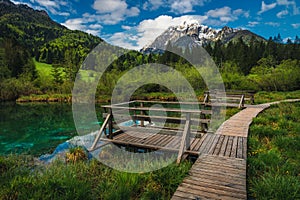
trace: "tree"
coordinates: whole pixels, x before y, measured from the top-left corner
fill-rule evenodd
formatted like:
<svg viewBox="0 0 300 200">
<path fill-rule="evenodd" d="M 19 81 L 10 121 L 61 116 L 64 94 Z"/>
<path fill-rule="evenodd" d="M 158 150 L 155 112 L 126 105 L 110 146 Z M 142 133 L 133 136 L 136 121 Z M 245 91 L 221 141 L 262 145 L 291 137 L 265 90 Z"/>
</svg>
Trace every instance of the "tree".
<svg viewBox="0 0 300 200">
<path fill-rule="evenodd" d="M 58 64 L 53 64 L 52 66 L 51 73 L 52 77 L 53 75 L 53 80 L 54 84 L 56 87 L 61 85 L 63 82 L 62 73 L 62 69 L 61 71 L 62 67 Z"/>
</svg>

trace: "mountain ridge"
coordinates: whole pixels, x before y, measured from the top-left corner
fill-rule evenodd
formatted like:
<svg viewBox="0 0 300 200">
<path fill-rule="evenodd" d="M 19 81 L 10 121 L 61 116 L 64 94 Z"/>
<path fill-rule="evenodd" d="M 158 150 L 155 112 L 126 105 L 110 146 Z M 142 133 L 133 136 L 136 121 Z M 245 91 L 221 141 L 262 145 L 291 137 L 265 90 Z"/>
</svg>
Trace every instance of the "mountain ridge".
<svg viewBox="0 0 300 200">
<path fill-rule="evenodd" d="M 266 41 L 266 39 L 248 30 L 240 29 L 236 29 L 226 26 L 225 26 L 220 30 L 214 29 L 210 27 L 200 24 L 196 21 L 186 22 L 186 20 L 183 24 L 176 26 L 170 26 L 150 44 L 142 48 L 141 52 L 147 53 L 156 52 L 163 52 L 166 48 L 168 44 L 175 45 L 190 47 L 197 45 L 201 46 L 205 46 L 216 42 L 220 40 L 222 44 L 226 44 L 230 42 L 230 41 L 234 42 L 240 38 L 248 43 L 252 39 L 259 41 Z M 189 40 L 185 45 L 183 41 L 185 37 L 189 37 L 193 40 Z"/>
</svg>

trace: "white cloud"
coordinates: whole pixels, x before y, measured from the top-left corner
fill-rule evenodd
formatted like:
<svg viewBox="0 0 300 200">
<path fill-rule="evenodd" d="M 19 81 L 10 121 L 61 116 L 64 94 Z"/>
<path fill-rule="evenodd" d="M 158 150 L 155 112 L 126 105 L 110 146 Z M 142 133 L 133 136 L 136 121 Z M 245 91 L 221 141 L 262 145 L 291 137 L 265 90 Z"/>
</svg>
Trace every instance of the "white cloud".
<svg viewBox="0 0 300 200">
<path fill-rule="evenodd" d="M 124 32 L 119 32 L 114 34 L 109 38 L 109 42 L 111 42 L 113 44 L 129 49 L 139 49 L 135 44 L 135 43 L 138 39 L 136 35 Z"/>
<path fill-rule="evenodd" d="M 264 24 L 275 27 L 279 27 L 280 25 L 280 23 L 276 22 L 267 22 Z"/>
<path fill-rule="evenodd" d="M 212 25 L 215 23 L 217 23 L 219 25 L 225 24 L 228 22 L 235 21 L 240 17 L 242 16 L 248 18 L 249 16 L 249 11 L 245 11 L 241 9 L 233 10 L 229 7 L 225 6 L 226 7 L 219 8 L 212 10 L 208 11 L 206 14 L 209 19 L 207 22 L 208 22 L 208 25 Z M 212 18 L 214 19 L 211 19 Z"/>
<path fill-rule="evenodd" d="M 162 6 L 166 4 L 163 3 L 166 3 L 162 0 L 148 0 L 150 1 L 146 1 L 143 5 L 143 9 L 146 10 L 152 10 L 150 11 L 156 10 Z"/>
<path fill-rule="evenodd" d="M 171 5 L 171 11 L 178 14 L 182 14 L 185 13 L 194 12 L 193 7 L 195 5 L 193 5 L 191 0 L 178 0 L 174 1 Z"/>
<path fill-rule="evenodd" d="M 146 45 L 152 43 L 154 39 L 164 32 L 168 27 L 182 24 L 185 21 L 198 21 L 200 24 L 208 18 L 206 16 L 194 15 L 187 15 L 179 17 L 173 17 L 165 15 L 162 15 L 154 19 L 150 19 L 140 22 L 136 27 L 131 27 L 129 31 L 126 31 L 121 33 L 117 33 L 107 38 L 106 37 L 107 41 L 115 45 L 118 45 L 127 48 L 140 50 L 142 48 Z"/>
<path fill-rule="evenodd" d="M 291 1 L 287 0 L 277 0 L 277 4 L 281 6 L 285 6 L 286 8 L 286 10 L 291 7 L 292 7 L 293 11 L 292 12 L 293 15 L 299 15 L 300 13 L 300 11 L 299 7 L 297 7 L 296 1 L 292 0 Z"/>
<path fill-rule="evenodd" d="M 289 14 L 290 13 L 286 10 L 284 10 L 282 11 L 277 13 L 276 16 L 279 18 L 283 18 L 284 16 Z"/>
<path fill-rule="evenodd" d="M 261 9 L 258 13 L 259 15 L 276 7 L 277 3 L 267 4 L 263 1 L 262 2 Z"/>
<path fill-rule="evenodd" d="M 300 27 L 300 23 L 294 23 L 296 24 L 291 24 L 293 28 L 298 29 Z"/>
<path fill-rule="evenodd" d="M 55 0 L 57 1 L 51 0 L 30 0 L 30 1 L 33 5 L 34 3 L 38 4 L 41 9 L 45 9 L 51 13 L 55 15 L 65 16 L 69 16 L 70 14 L 70 13 L 63 11 L 65 12 L 60 11 L 63 9 L 61 9 L 62 7 L 69 8 L 70 5 L 69 5 L 67 1 L 61 0 Z"/>
<path fill-rule="evenodd" d="M 259 22 L 255 21 L 251 21 L 247 23 L 249 24 L 246 26 L 250 27 L 254 27 L 258 25 L 259 24 L 261 24 Z"/>
<path fill-rule="evenodd" d="M 122 29 L 127 30 L 129 30 L 133 28 L 130 26 L 122 25 L 122 27 L 121 25 Z"/>
<path fill-rule="evenodd" d="M 163 7 L 167 9 L 171 9 L 169 11 L 173 13 L 180 14 L 184 14 L 194 12 L 194 7 L 198 6 L 202 6 L 207 2 L 212 1 L 210 0 L 147 0 L 143 5 L 143 9 L 145 10 L 149 10 L 151 11 L 156 10 L 162 7 Z"/>
<path fill-rule="evenodd" d="M 140 11 L 137 7 L 133 7 L 129 8 L 128 5 L 125 0 L 109 0 L 111 1 L 103 0 L 95 0 L 93 6 L 93 7 L 99 15 L 94 15 L 97 19 L 97 20 L 101 21 L 105 24 L 116 24 L 124 20 L 128 17 L 132 17 L 137 16 L 139 15 Z"/>
<path fill-rule="evenodd" d="M 137 31 L 140 37 L 138 41 L 137 42 L 138 47 L 140 48 L 152 42 L 157 37 L 165 31 L 168 27 L 182 24 L 185 21 L 195 21 L 195 20 L 201 23 L 207 18 L 206 16 L 194 15 L 187 15 L 173 18 L 173 17 L 165 15 L 162 15 L 154 19 L 145 20 L 140 23 L 137 27 Z"/>
<path fill-rule="evenodd" d="M 179 25 L 186 21 L 189 22 L 196 21 L 200 24 L 204 24 L 208 25 L 219 26 L 225 25 L 226 23 L 234 21 L 239 19 L 239 17 L 249 17 L 249 12 L 241 9 L 233 10 L 229 7 L 224 7 L 217 9 L 208 11 L 205 15 L 184 15 L 180 17 L 174 17 L 166 15 L 162 15 L 154 19 L 148 19 L 141 22 L 136 26 L 132 27 L 126 26 L 122 26 L 123 29 L 126 30 L 125 32 L 113 34 L 112 36 L 107 36 L 105 39 L 109 42 L 115 45 L 119 45 L 127 48 L 136 49 L 140 49 L 149 44 L 150 44 L 169 27 Z"/>
<path fill-rule="evenodd" d="M 66 21 L 63 23 L 61 24 L 72 30 L 79 30 L 95 35 L 99 35 L 102 28 L 103 27 L 99 24 L 89 24 L 89 21 L 84 18 L 77 18 L 73 19 L 70 19 Z"/>
</svg>

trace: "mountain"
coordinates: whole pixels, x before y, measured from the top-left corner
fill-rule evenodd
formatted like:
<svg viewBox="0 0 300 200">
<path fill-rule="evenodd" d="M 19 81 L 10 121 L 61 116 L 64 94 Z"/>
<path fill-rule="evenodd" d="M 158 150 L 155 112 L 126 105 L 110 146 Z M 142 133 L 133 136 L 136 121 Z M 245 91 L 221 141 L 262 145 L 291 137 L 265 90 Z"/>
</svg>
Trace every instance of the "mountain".
<svg viewBox="0 0 300 200">
<path fill-rule="evenodd" d="M 50 63 L 57 62 L 63 62 L 65 56 L 65 52 L 71 48 L 81 53 L 77 56 L 82 60 L 99 42 L 104 41 L 100 38 L 80 31 L 73 31 L 68 29 L 60 24 L 53 21 L 44 10 L 35 10 L 26 5 L 20 4 L 17 5 L 8 0 L 0 0 L 0 43 L 11 41 L 14 45 L 21 46 L 26 49 L 39 61 Z"/>
<path fill-rule="evenodd" d="M 249 43 L 253 39 L 257 41 L 267 41 L 262 37 L 257 35 L 247 30 L 235 29 L 231 28 L 227 26 L 224 27 L 220 30 L 216 30 L 207 26 L 201 25 L 195 21 L 185 22 L 181 25 L 177 26 L 171 26 L 159 36 L 149 45 L 145 46 L 141 51 L 146 53 L 153 52 L 161 52 L 166 49 L 167 45 L 170 44 L 176 46 L 188 47 L 192 47 L 197 45 L 204 46 L 213 43 L 220 40 L 222 44 L 226 44 L 230 42 L 230 41 L 235 42 L 241 38 L 245 43 Z"/>
</svg>

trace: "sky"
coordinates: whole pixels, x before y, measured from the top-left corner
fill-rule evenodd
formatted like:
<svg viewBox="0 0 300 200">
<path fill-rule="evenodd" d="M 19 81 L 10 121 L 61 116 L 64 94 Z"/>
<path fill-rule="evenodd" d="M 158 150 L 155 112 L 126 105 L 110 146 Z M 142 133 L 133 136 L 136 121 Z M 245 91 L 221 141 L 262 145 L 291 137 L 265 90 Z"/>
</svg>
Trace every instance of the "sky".
<svg viewBox="0 0 300 200">
<path fill-rule="evenodd" d="M 126 48 L 138 50 L 149 44 L 169 27 L 179 25 L 186 21 L 187 22 L 196 20 L 201 24 L 217 29 L 227 26 L 234 28 L 247 29 L 267 39 L 271 36 L 273 37 L 279 34 L 285 41 L 289 38 L 293 40 L 296 35 L 300 36 L 300 0 L 191 0 L 13 0 L 14 4 L 23 3 L 35 9 L 42 10 L 46 10 L 50 17 L 57 22 L 73 30 L 81 30 L 100 37 L 111 44 L 120 46 Z"/>
</svg>

